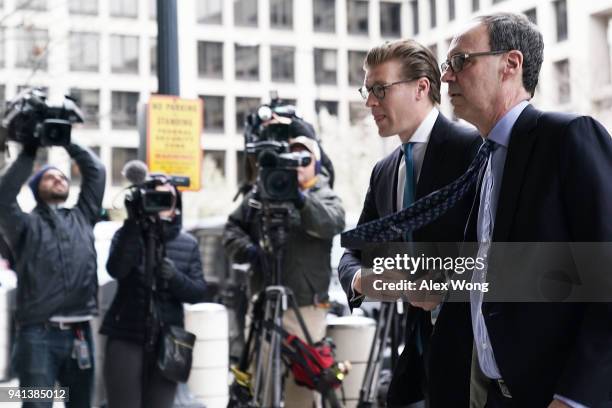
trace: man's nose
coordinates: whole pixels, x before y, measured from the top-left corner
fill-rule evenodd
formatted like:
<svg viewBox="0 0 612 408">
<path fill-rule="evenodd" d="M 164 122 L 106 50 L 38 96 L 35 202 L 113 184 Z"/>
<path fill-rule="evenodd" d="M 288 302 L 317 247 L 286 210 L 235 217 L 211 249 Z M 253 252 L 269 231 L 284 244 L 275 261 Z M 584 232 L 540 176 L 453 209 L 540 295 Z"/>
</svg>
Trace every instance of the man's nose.
<svg viewBox="0 0 612 408">
<path fill-rule="evenodd" d="M 442 72 L 441 81 L 444 82 L 451 82 L 455 80 L 456 79 L 454 71 L 453 72 L 452 68 L 448 67 L 445 71 Z"/>
<path fill-rule="evenodd" d="M 373 93 L 374 92 L 370 92 L 369 91 L 368 96 L 366 99 L 366 107 L 371 108 L 369 107 L 377 106 L 379 103 L 378 98 L 375 97 Z"/>
</svg>

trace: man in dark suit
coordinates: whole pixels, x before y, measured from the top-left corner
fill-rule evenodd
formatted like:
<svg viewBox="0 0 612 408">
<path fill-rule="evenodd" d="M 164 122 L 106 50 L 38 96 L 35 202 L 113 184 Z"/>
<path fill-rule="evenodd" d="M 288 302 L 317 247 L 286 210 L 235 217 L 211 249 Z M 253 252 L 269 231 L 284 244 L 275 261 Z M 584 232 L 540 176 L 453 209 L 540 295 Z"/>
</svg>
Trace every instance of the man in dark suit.
<svg viewBox="0 0 612 408">
<path fill-rule="evenodd" d="M 436 107 L 440 102 L 440 74 L 435 57 L 429 49 L 412 40 L 402 40 L 383 44 L 370 50 L 366 56 L 364 85 L 360 91 L 372 113 L 381 137 L 398 136 L 403 144 L 375 165 L 359 221 L 359 225 L 380 218 L 407 206 L 416 198 L 422 197 L 459 177 L 467 168 L 481 141 L 474 131 L 454 124 L 443 116 Z M 388 395 L 388 404 L 392 407 L 403 407 L 427 397 L 431 407 L 467 406 L 469 401 L 469 370 L 472 342 L 465 344 L 454 339 L 471 338 L 470 323 L 454 318 L 468 313 L 467 304 L 446 304 L 439 314 L 432 334 L 430 314 L 410 306 L 407 311 L 407 342 L 394 372 Z M 465 200 L 443 217 L 413 234 L 413 240 L 424 242 L 458 242 L 462 240 L 471 200 Z M 339 264 L 339 277 L 352 307 L 358 307 L 363 299 L 361 284 L 361 253 L 357 250 L 346 250 Z M 447 327 L 450 334 L 445 340 L 436 335 L 438 326 Z M 458 350 L 453 343 L 461 344 L 463 348 Z M 424 384 L 424 370 L 429 380 Z M 412 192 L 414 196 L 408 197 L 406 193 Z"/>
<path fill-rule="evenodd" d="M 442 80 L 450 85 L 448 90 L 456 115 L 474 124 L 484 138 L 493 143 L 493 152 L 489 157 L 468 224 L 467 241 L 479 241 L 480 252 L 492 242 L 611 242 L 612 235 L 612 141 L 607 131 L 591 117 L 540 112 L 528 104 L 534 93 L 543 56 L 543 41 L 537 27 L 522 15 L 500 13 L 478 18 L 451 41 L 447 62 L 442 64 Z M 607 407 L 612 401 L 612 309 L 609 303 L 507 303 L 486 302 L 487 298 L 472 292 L 470 301 L 472 322 L 477 361 L 474 367 L 481 370 L 487 383 L 487 407 Z M 493 251 L 489 259 L 490 271 L 475 272 L 472 281 L 484 281 L 497 270 Z M 610 273 L 610 264 L 603 266 L 602 273 Z"/>
</svg>

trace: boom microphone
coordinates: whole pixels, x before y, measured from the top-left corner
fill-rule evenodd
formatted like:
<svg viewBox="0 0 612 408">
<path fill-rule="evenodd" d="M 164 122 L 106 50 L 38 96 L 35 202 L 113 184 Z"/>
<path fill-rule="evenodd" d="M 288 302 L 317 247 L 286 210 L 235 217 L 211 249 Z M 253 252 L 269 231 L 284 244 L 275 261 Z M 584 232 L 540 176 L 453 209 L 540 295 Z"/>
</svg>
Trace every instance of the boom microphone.
<svg viewBox="0 0 612 408">
<path fill-rule="evenodd" d="M 148 175 L 149 171 L 147 165 L 143 161 L 139 160 L 131 160 L 126 163 L 123 168 L 121 174 L 131 183 L 135 185 L 142 184 L 146 179 Z"/>
</svg>

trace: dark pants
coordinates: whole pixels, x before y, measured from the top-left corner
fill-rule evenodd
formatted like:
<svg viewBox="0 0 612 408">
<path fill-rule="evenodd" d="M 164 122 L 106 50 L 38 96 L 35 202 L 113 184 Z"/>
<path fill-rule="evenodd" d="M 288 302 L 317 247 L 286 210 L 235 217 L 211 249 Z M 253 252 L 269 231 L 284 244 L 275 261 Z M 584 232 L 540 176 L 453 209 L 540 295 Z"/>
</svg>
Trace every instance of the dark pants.
<svg viewBox="0 0 612 408">
<path fill-rule="evenodd" d="M 88 344 L 91 368 L 81 370 L 72 355 L 76 334 L 74 329 L 63 330 L 43 324 L 38 324 L 22 326 L 17 329 L 16 339 L 13 349 L 13 363 L 19 379 L 20 387 L 34 387 L 53 388 L 57 382 L 63 387 L 69 387 L 69 401 L 65 405 L 70 408 L 86 408 L 91 407 L 91 399 L 93 387 L 94 369 L 94 352 L 89 322 L 79 325 Z M 52 407 L 53 402 L 24 402 L 22 408 L 43 408 Z"/>
<path fill-rule="evenodd" d="M 143 345 L 132 342 L 109 338 L 107 344 L 104 365 L 104 376 L 107 392 L 108 408 L 138 408 L 142 406 L 143 351 Z M 148 362 L 146 395 L 147 408 L 167 408 L 172 407 L 176 390 L 177 384 L 162 377 L 156 365 L 154 360 Z"/>
</svg>

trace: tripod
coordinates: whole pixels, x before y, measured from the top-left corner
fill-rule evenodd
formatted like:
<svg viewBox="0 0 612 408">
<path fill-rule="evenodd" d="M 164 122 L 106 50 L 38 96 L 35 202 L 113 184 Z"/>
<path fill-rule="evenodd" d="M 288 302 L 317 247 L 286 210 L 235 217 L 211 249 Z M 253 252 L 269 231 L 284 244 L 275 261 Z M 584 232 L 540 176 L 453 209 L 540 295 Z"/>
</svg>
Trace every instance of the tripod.
<svg viewBox="0 0 612 408">
<path fill-rule="evenodd" d="M 398 359 L 398 355 L 397 351 L 399 343 L 399 336 L 401 323 L 400 318 L 403 314 L 403 303 L 399 302 L 382 302 L 376 326 L 360 391 L 360 395 L 357 408 L 369 408 L 375 406 L 379 380 L 378 375 L 382 367 L 385 349 L 390 336 L 392 355 L 391 361 L 393 370 Z"/>
<path fill-rule="evenodd" d="M 287 241 L 289 220 L 291 207 L 282 205 L 268 206 L 264 204 L 261 208 L 262 212 L 262 233 L 266 260 L 273 259 L 272 266 L 271 283 L 258 296 L 253 309 L 253 320 L 244 351 L 239 366 L 241 371 L 247 371 L 251 362 L 255 363 L 253 377 L 245 380 L 243 384 L 252 385 L 252 392 L 246 402 L 244 397 L 241 401 L 229 401 L 231 407 L 261 407 L 280 408 L 285 406 L 283 393 L 284 375 L 281 363 L 283 344 L 282 326 L 284 313 L 289 309 L 293 311 L 304 334 L 304 340 L 310 345 L 314 344 L 301 314 L 295 297 L 291 289 L 281 285 L 281 281 L 284 250 Z M 330 389 L 322 392 L 324 402 L 328 401 L 333 408 L 341 408 L 334 391 Z"/>
</svg>

